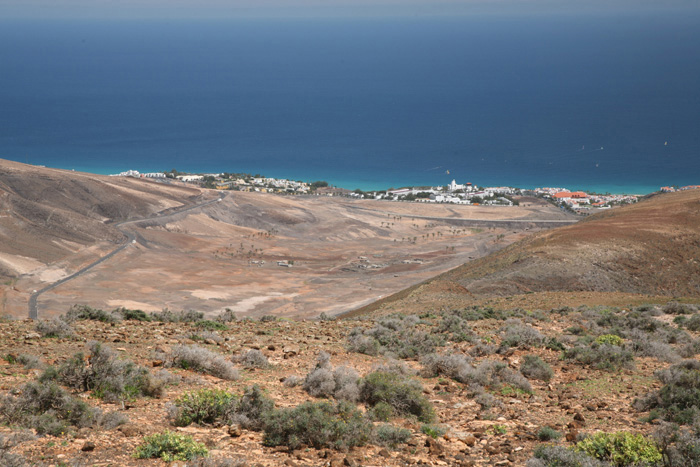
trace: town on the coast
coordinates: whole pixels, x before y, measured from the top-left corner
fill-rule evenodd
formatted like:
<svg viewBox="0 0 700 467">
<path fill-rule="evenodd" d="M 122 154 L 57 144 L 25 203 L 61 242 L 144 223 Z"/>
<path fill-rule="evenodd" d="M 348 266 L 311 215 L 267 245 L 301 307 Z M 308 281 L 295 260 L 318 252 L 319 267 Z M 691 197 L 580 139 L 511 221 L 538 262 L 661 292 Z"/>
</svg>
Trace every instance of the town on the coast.
<svg viewBox="0 0 700 467">
<path fill-rule="evenodd" d="M 591 193 L 583 191 L 574 191 L 561 187 L 544 187 L 532 189 L 525 189 L 505 186 L 491 187 L 483 187 L 469 182 L 460 184 L 453 180 L 445 186 L 423 186 L 371 191 L 353 190 L 331 186 L 326 181 L 307 182 L 238 173 L 199 174 L 181 173 L 174 169 L 169 172 L 140 173 L 134 169 L 113 175 L 169 181 L 176 180 L 212 189 L 221 190 L 249 191 L 295 195 L 336 196 L 377 200 L 497 206 L 511 206 L 519 204 L 518 198 L 525 196 L 533 196 L 546 199 L 564 208 L 580 214 L 587 214 L 594 211 L 637 202 L 642 195 L 627 194 Z M 700 188 L 700 184 L 680 187 L 661 187 L 660 191 L 669 192 Z"/>
</svg>

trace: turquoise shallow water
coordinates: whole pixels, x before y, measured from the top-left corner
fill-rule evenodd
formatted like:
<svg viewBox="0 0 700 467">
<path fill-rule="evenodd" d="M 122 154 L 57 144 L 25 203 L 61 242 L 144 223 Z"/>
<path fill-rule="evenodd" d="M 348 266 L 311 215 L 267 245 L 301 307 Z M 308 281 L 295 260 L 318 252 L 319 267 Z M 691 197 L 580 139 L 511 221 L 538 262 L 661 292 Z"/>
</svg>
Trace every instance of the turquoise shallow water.
<svg viewBox="0 0 700 467">
<path fill-rule="evenodd" d="M 375 189 L 412 185 L 432 185 L 470 181 L 481 185 L 562 186 L 606 192 L 647 193 L 663 185 L 700 184 L 700 60 L 696 57 L 700 41 L 697 15 L 613 16 L 425 19 L 418 20 L 155 22 L 1 22 L 0 31 L 0 158 L 97 173 L 168 170 L 203 172 L 246 172 L 306 180 L 325 180 L 349 188 Z"/>
</svg>

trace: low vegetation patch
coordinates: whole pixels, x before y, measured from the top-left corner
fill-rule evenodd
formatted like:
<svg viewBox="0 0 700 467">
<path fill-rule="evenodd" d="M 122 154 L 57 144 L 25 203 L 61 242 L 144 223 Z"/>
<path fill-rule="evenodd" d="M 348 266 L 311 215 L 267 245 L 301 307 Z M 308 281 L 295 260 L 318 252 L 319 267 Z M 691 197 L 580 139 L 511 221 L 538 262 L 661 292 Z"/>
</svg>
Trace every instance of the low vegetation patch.
<svg viewBox="0 0 700 467">
<path fill-rule="evenodd" d="M 259 350 L 255 349 L 251 349 L 238 355 L 235 360 L 246 368 L 250 369 L 255 368 L 261 369 L 268 368 L 270 364 L 266 356 Z"/>
<path fill-rule="evenodd" d="M 382 319 L 373 327 L 369 329 L 355 328 L 347 336 L 348 350 L 369 355 L 382 355 L 401 358 L 415 358 L 419 356 L 434 352 L 437 347 L 445 345 L 444 335 L 430 333 L 430 328 L 415 315 L 394 315 Z"/>
<path fill-rule="evenodd" d="M 521 373 L 528 378 L 547 382 L 550 381 L 554 374 L 552 369 L 541 357 L 534 355 L 524 355 L 520 368 Z"/>
<path fill-rule="evenodd" d="M 195 323 L 204 319 L 204 314 L 193 310 L 175 312 L 165 309 L 163 311 L 150 313 L 151 319 L 155 321 L 174 323 Z"/>
<path fill-rule="evenodd" d="M 594 342 L 587 345 L 583 344 L 579 344 L 574 347 L 569 349 L 564 352 L 564 359 L 573 360 L 581 364 L 588 365 L 600 370 L 615 371 L 624 368 L 632 368 L 634 359 L 633 353 L 623 346 L 613 345 L 602 343 Z"/>
<path fill-rule="evenodd" d="M 609 433 L 599 432 L 577 443 L 574 449 L 597 459 L 608 462 L 617 467 L 633 466 L 654 466 L 661 462 L 662 454 L 654 441 L 640 434 L 635 434 L 627 432 Z"/>
<path fill-rule="evenodd" d="M 407 443 L 411 439 L 412 435 L 411 431 L 407 429 L 388 424 L 382 424 L 375 428 L 372 437 L 373 443 L 382 446 L 386 446 L 392 448 L 396 448 L 398 445 Z"/>
<path fill-rule="evenodd" d="M 240 377 L 238 371 L 232 363 L 221 355 L 208 350 L 208 349 L 195 345 L 181 346 L 173 347 L 171 354 L 166 357 L 167 365 L 185 369 L 189 369 L 198 372 L 208 374 L 227 380 L 236 380 Z"/>
<path fill-rule="evenodd" d="M 634 402 L 633 406 L 639 410 L 651 410 L 667 421 L 682 424 L 690 424 L 696 419 L 700 420 L 700 362 L 693 360 L 686 360 L 656 374 L 664 385 L 658 390 L 650 393 Z"/>
<path fill-rule="evenodd" d="M 202 424 L 212 424 L 227 418 L 228 415 L 233 412 L 238 401 L 235 395 L 219 389 L 202 389 L 198 391 L 185 393 L 177 399 L 169 412 L 175 426 L 186 426 L 193 423 Z"/>
<path fill-rule="evenodd" d="M 93 341 L 88 344 L 88 358 L 80 352 L 62 364 L 58 368 L 50 367 L 42 375 L 41 380 L 48 380 L 55 379 L 76 391 L 91 391 L 97 397 L 113 402 L 126 400 L 141 396 L 161 397 L 163 393 L 166 382 L 163 378 L 156 377 L 143 367 L 139 367 L 129 360 L 120 358 L 107 346 Z"/>
<path fill-rule="evenodd" d="M 100 426 L 106 429 L 110 429 L 124 422 L 125 418 L 117 414 L 104 414 L 99 410 L 91 407 L 86 403 L 73 397 L 53 381 L 37 382 L 32 381 L 22 386 L 17 395 L 9 394 L 0 396 L 0 421 L 5 424 L 35 429 L 38 434 L 46 434 L 59 436 L 70 433 L 79 428 L 95 426 Z"/>
<path fill-rule="evenodd" d="M 175 426 L 186 426 L 193 423 L 202 424 L 236 424 L 246 429 L 255 430 L 261 430 L 266 416 L 274 410 L 274 402 L 267 397 L 259 386 L 255 385 L 246 389 L 241 397 L 223 390 L 217 389 L 203 389 L 183 394 L 168 410 L 168 414 Z"/>
<path fill-rule="evenodd" d="M 330 448 L 343 450 L 356 446 L 362 446 L 369 441 L 372 430 L 372 425 L 357 408 L 354 404 L 344 401 L 335 403 L 325 402 L 308 402 L 293 408 L 276 410 L 267 417 L 264 426 L 264 436 L 263 443 L 267 446 L 286 446 L 291 450 L 296 449 L 303 445 L 307 445 L 317 449 Z"/>
<path fill-rule="evenodd" d="M 372 372 L 360 381 L 360 399 L 371 406 L 384 402 L 392 407 L 397 415 L 412 415 L 422 422 L 429 423 L 435 420 L 435 412 L 432 406 L 422 393 L 423 387 L 419 381 L 396 373 L 380 372 Z"/>
<path fill-rule="evenodd" d="M 137 447 L 134 457 L 140 459 L 159 458 L 167 462 L 178 461 L 186 461 L 191 460 L 197 457 L 204 457 L 208 455 L 208 451 L 204 444 L 196 442 L 191 436 L 165 431 L 165 432 L 145 437 L 143 443 Z"/>
<path fill-rule="evenodd" d="M 330 362 L 330 356 L 327 352 L 322 352 L 318 355 L 316 366 L 307 375 L 304 381 L 303 387 L 309 394 L 315 397 L 333 397 L 340 400 L 357 401 L 359 397 L 359 374 L 352 368 L 345 366 L 333 367 Z"/>
<path fill-rule="evenodd" d="M 544 444 L 539 446 L 534 450 L 533 457 L 527 461 L 526 467 L 609 467 L 610 464 L 591 457 L 584 453 L 575 451 L 561 446 Z"/>
<path fill-rule="evenodd" d="M 43 337 L 50 338 L 70 338 L 74 336 L 75 332 L 71 326 L 66 322 L 58 318 L 54 318 L 49 320 L 39 320 L 35 326 L 36 331 Z"/>
<path fill-rule="evenodd" d="M 93 308 L 87 305 L 81 305 L 75 304 L 61 317 L 65 322 L 70 323 L 81 320 L 89 320 L 110 323 L 116 322 L 122 320 L 122 314 L 117 311 L 113 312 L 110 312 L 99 309 Z"/>
</svg>

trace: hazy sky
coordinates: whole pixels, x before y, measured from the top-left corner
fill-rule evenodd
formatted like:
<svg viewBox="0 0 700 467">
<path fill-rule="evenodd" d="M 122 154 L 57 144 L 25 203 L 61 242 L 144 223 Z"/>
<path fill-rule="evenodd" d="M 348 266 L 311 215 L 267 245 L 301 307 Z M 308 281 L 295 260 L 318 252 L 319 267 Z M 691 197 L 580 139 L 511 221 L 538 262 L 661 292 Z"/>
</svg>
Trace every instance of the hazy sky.
<svg viewBox="0 0 700 467">
<path fill-rule="evenodd" d="M 640 11 L 648 12 L 656 10 L 700 10 L 700 3 L 696 0 L 588 0 L 584 1 L 564 0 L 0 0 L 0 18 L 10 19 L 16 18 L 200 18 L 253 17 L 329 17 L 444 16 L 485 14 L 506 15 L 576 14 L 590 12 L 605 14 L 632 13 Z"/>
</svg>

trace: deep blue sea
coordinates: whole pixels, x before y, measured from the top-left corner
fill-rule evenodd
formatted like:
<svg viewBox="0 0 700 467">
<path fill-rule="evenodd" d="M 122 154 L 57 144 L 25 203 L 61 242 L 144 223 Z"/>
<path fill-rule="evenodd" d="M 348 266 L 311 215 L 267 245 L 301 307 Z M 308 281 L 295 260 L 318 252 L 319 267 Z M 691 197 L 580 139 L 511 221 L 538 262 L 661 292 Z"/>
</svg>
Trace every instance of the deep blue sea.
<svg viewBox="0 0 700 467">
<path fill-rule="evenodd" d="M 700 19 L 699 15 L 593 15 L 563 16 L 327 20 L 115 21 L 0 21 L 0 157 L 22 162 L 99 173 L 112 173 L 130 169 L 142 171 L 245 172 L 306 180 L 325 180 L 350 189 L 364 189 L 471 182 L 481 185 L 556 186 L 615 192 L 650 192 L 664 185 L 700 184 Z"/>
</svg>

